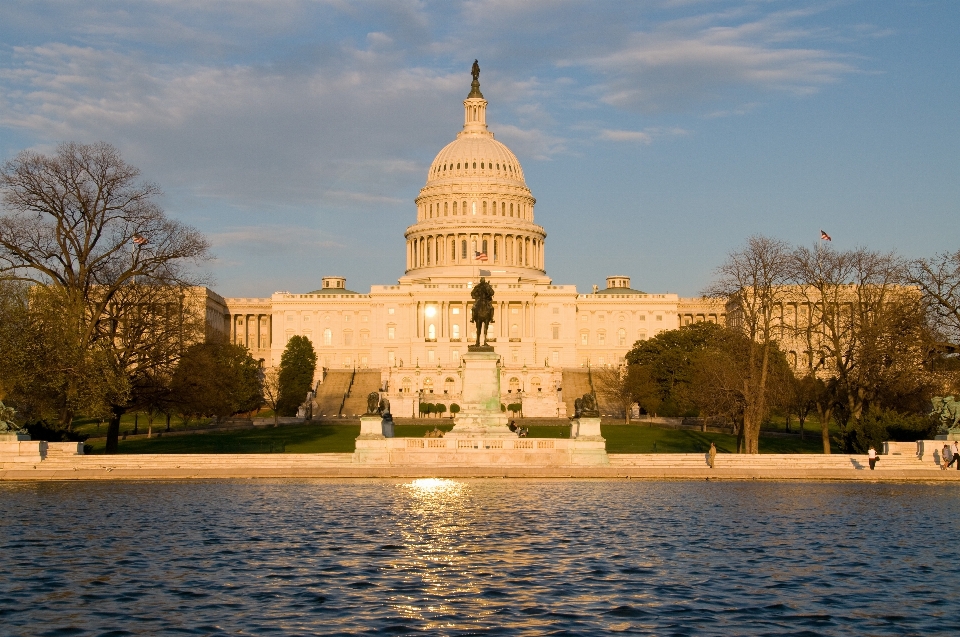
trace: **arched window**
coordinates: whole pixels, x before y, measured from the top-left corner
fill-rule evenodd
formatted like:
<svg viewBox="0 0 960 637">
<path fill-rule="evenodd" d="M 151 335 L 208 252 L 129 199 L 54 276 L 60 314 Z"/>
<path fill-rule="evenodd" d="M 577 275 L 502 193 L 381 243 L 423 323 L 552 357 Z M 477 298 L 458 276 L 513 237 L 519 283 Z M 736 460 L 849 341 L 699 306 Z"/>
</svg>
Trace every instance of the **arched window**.
<svg viewBox="0 0 960 637">
<path fill-rule="evenodd" d="M 444 394 L 453 394 L 455 391 L 455 380 L 451 377 L 447 377 L 444 382 Z"/>
<path fill-rule="evenodd" d="M 429 218 L 432 218 L 433 216 L 433 204 L 430 204 L 429 209 Z"/>
<path fill-rule="evenodd" d="M 401 392 L 406 393 L 411 392 L 411 380 L 408 376 L 402 379 Z"/>
<path fill-rule="evenodd" d="M 509 216 L 512 217 L 514 216 L 514 204 L 512 203 L 510 203 L 509 210 Z"/>
<path fill-rule="evenodd" d="M 487 215 L 487 203 L 488 202 L 484 201 L 482 203 L 482 215 Z"/>
<path fill-rule="evenodd" d="M 477 165 L 476 166 L 476 162 L 473 162 L 473 168 L 476 169 Z"/>
<path fill-rule="evenodd" d="M 506 204 L 505 202 L 501 202 L 501 216 L 506 216 Z"/>
<path fill-rule="evenodd" d="M 433 386 L 433 379 L 428 377 L 429 378 L 424 378 L 423 383 L 423 388 L 426 393 L 434 393 Z"/>
<path fill-rule="evenodd" d="M 541 378 L 534 376 L 536 377 L 531 378 L 530 385 L 530 392 L 540 392 L 542 388 L 541 385 Z"/>
<path fill-rule="evenodd" d="M 450 257 L 451 261 L 455 261 L 456 259 L 456 240 L 451 238 L 450 243 Z"/>
<path fill-rule="evenodd" d="M 626 331 L 623 327 L 618 330 L 618 346 L 626 346 Z"/>
<path fill-rule="evenodd" d="M 323 331 L 323 343 L 326 347 L 332 345 L 332 331 L 329 327 Z"/>
<path fill-rule="evenodd" d="M 488 244 L 487 240 L 483 240 L 482 243 L 482 251 L 483 253 L 487 253 Z"/>
<path fill-rule="evenodd" d="M 509 380 L 509 393 L 516 393 L 520 388 L 520 383 L 518 377 L 511 377 Z"/>
<path fill-rule="evenodd" d="M 448 202 L 444 202 L 444 216 L 448 216 L 448 210 L 449 212 L 448 206 Z"/>
<path fill-rule="evenodd" d="M 457 216 L 457 202 L 454 201 L 453 203 L 452 210 L 452 214 L 453 216 Z"/>
</svg>

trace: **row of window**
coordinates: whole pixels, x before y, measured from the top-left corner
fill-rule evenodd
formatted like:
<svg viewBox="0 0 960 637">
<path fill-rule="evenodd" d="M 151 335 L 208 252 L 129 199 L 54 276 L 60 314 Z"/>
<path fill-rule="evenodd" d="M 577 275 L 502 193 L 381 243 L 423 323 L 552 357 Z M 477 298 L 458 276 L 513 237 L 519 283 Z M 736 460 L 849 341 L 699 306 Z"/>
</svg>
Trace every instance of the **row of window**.
<svg viewBox="0 0 960 637">
<path fill-rule="evenodd" d="M 496 237 L 492 241 L 471 239 L 469 245 L 467 239 L 461 239 L 459 255 L 457 249 L 457 239 L 450 236 L 449 241 L 449 262 L 446 258 L 448 253 L 444 248 L 447 240 L 447 236 L 436 236 L 417 238 L 408 242 L 408 261 L 411 268 L 435 265 L 443 265 L 462 262 L 487 261 L 509 265 L 519 265 L 543 268 L 542 251 L 542 241 L 536 238 L 509 235 L 505 237 Z"/>
<path fill-rule="evenodd" d="M 438 175 L 455 170 L 461 170 L 478 169 L 478 162 L 475 160 L 471 162 L 453 162 L 438 164 L 432 171 L 434 175 Z M 479 161 L 479 170 L 501 170 L 501 162 L 493 162 L 486 160 Z M 502 163 L 502 171 L 515 175 L 519 174 L 519 170 L 515 168 L 512 164 Z"/>
<path fill-rule="evenodd" d="M 528 205 L 519 203 L 500 201 L 499 206 L 497 201 L 489 202 L 489 213 L 488 209 L 488 201 L 484 200 L 480 201 L 478 210 L 478 202 L 473 201 L 469 207 L 467 200 L 461 202 L 453 201 L 442 202 L 442 210 L 440 202 L 421 205 L 421 219 L 427 219 L 451 216 L 475 216 L 479 213 L 483 215 L 491 215 L 505 217 L 527 218 Z"/>
</svg>

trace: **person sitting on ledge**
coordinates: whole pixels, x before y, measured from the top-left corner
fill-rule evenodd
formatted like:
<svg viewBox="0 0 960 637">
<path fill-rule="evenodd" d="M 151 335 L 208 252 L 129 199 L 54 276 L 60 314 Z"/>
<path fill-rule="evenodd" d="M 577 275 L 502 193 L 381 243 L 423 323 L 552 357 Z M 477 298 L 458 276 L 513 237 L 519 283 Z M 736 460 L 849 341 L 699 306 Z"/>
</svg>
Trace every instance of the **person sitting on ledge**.
<svg viewBox="0 0 960 637">
<path fill-rule="evenodd" d="M 515 423 L 515 421 L 510 421 L 509 426 L 510 431 L 513 432 L 517 432 L 518 428 Z"/>
</svg>

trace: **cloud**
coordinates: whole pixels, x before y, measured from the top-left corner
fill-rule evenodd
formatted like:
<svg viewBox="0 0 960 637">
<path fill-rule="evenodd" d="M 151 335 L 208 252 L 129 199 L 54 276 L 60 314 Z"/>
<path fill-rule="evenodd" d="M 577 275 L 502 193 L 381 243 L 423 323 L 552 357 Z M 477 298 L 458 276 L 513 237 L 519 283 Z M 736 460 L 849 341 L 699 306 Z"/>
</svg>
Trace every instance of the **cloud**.
<svg viewBox="0 0 960 637">
<path fill-rule="evenodd" d="M 696 104 L 728 99 L 745 91 L 777 92 L 795 95 L 810 94 L 854 71 L 855 67 L 847 56 L 825 49 L 805 45 L 800 42 L 820 34 L 792 25 L 793 21 L 803 16 L 802 12 L 771 14 L 755 20 L 738 21 L 727 14 L 710 14 L 663 23 L 647 31 L 630 33 L 615 49 L 584 59 L 560 61 L 563 66 L 584 66 L 601 74 L 605 78 L 594 87 L 603 101 L 618 108 L 643 112 L 679 111 Z"/>
<path fill-rule="evenodd" d="M 266 224 L 253 226 L 241 226 L 207 234 L 213 248 L 250 248 L 262 253 L 282 252 L 305 252 L 321 249 L 336 249 L 346 247 L 340 241 L 324 238 L 321 231 L 299 226 L 281 226 Z"/>
<path fill-rule="evenodd" d="M 604 129 L 599 132 L 598 138 L 606 141 L 629 142 L 638 142 L 644 144 L 648 144 L 652 142 L 652 138 L 647 132 L 640 131 L 616 130 Z"/>
</svg>

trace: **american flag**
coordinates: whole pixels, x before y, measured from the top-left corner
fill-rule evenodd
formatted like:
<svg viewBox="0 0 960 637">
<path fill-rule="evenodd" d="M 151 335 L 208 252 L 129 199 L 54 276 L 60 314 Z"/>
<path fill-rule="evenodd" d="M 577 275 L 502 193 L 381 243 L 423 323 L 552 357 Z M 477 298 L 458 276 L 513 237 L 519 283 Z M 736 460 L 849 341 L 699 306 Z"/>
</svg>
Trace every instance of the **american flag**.
<svg viewBox="0 0 960 637">
<path fill-rule="evenodd" d="M 148 240 L 144 237 L 138 234 L 135 234 L 132 239 L 134 243 L 140 246 L 142 246 L 148 243 Z"/>
<path fill-rule="evenodd" d="M 476 251 L 475 254 L 475 259 L 481 261 L 487 261 L 488 258 L 486 252 L 482 252 Z"/>
<path fill-rule="evenodd" d="M 821 229 L 820 230 L 820 239 L 823 240 L 828 241 L 832 241 L 832 238 L 826 232 Z"/>
</svg>

